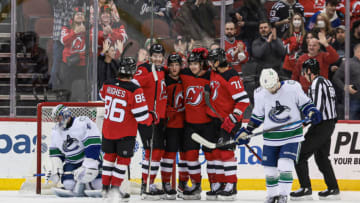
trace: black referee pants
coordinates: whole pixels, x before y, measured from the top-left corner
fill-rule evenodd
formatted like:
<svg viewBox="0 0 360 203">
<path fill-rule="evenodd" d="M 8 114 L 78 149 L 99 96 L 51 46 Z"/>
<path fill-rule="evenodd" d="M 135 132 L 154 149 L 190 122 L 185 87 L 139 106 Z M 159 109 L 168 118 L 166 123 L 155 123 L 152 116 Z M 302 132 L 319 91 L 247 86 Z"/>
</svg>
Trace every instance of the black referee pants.
<svg viewBox="0 0 360 203">
<path fill-rule="evenodd" d="M 331 162 L 328 157 L 329 157 L 330 148 L 331 140 L 331 136 L 334 130 L 336 122 L 335 120 L 326 120 L 315 126 L 311 125 L 309 129 L 305 135 L 305 141 L 301 145 L 300 155 L 298 162 L 295 166 L 296 172 L 299 179 L 300 185 L 303 189 L 304 187 L 311 188 L 311 184 L 309 176 L 308 160 L 314 153 L 315 161 L 320 171 L 324 175 L 325 182 L 329 189 L 338 189 L 337 181 L 333 170 Z"/>
</svg>

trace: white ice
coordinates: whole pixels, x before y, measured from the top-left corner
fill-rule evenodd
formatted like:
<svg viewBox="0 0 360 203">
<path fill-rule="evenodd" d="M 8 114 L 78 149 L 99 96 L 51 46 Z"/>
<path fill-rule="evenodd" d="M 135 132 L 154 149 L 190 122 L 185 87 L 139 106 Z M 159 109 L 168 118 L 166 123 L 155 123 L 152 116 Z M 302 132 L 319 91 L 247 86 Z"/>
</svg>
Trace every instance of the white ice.
<svg viewBox="0 0 360 203">
<path fill-rule="evenodd" d="M 99 198 L 60 198 L 53 195 L 44 195 L 26 194 L 22 194 L 17 191 L 0 191 L 0 203 L 113 203 L 112 201 Z M 332 203 L 336 202 L 343 203 L 360 203 L 360 192 L 356 192 L 344 191 L 341 192 L 341 200 L 337 201 L 331 201 L 319 200 L 317 195 L 317 191 L 313 191 L 313 201 L 302 201 L 299 203 Z M 266 193 L 265 191 L 238 191 L 236 203 L 263 203 Z M 134 203 L 138 202 L 141 203 L 154 203 L 154 201 L 149 201 L 141 200 L 140 195 L 132 195 L 129 202 Z M 185 201 L 191 203 L 205 201 L 205 191 L 202 195 L 202 200 L 194 201 Z M 162 203 L 170 203 L 174 201 L 168 200 L 161 200 Z M 296 202 L 290 200 L 287 202 Z M 210 201 L 214 203 L 217 201 Z M 178 199 L 177 201 L 182 201 Z"/>
</svg>

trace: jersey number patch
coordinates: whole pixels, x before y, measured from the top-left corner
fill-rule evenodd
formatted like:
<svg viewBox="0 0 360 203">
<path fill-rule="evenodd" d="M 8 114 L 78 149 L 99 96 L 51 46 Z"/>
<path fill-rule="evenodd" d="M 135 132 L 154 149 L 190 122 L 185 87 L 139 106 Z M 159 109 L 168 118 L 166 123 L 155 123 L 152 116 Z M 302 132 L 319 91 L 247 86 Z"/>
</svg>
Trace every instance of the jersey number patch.
<svg viewBox="0 0 360 203">
<path fill-rule="evenodd" d="M 111 96 L 106 96 L 105 99 L 105 113 L 104 118 L 116 122 L 123 122 L 125 115 L 125 110 L 119 106 L 125 107 L 127 106 L 127 102 L 124 100 L 116 98 L 113 99 Z"/>
</svg>

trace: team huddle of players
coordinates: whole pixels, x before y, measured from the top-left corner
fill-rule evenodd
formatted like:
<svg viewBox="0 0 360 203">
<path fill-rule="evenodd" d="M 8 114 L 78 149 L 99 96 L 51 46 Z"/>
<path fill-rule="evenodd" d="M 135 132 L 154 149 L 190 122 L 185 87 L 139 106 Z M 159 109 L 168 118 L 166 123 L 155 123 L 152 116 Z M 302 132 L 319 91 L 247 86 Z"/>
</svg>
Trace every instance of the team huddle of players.
<svg viewBox="0 0 360 203">
<path fill-rule="evenodd" d="M 310 100 L 302 91 L 298 83 L 291 81 L 280 83 L 276 73 L 273 69 L 263 70 L 260 79 L 261 87 L 256 90 L 255 106 L 248 126 L 240 129 L 244 112 L 249 104 L 249 99 L 237 72 L 228 65 L 225 51 L 220 48 L 209 51 L 204 48 L 194 48 L 187 58 L 188 67 L 182 68 L 182 57 L 175 52 L 167 58 L 167 67 L 163 66 L 165 50 L 161 44 L 153 44 L 150 49 L 150 61 L 136 68 L 136 61 L 130 57 L 121 59 L 118 69 L 118 78 L 104 82 L 99 94 L 105 102 L 105 112 L 102 130 L 102 140 L 90 120 L 85 117 L 73 118 L 65 106 L 60 105 L 53 109 L 53 117 L 58 123 L 52 134 L 53 143 L 50 152 L 55 167 L 49 177 L 58 180 L 60 173 L 64 189 L 56 190 L 64 196 L 84 194 L 92 197 L 91 189 L 98 189 L 103 197 L 118 195 L 122 200 L 128 200 L 130 195 L 119 189 L 124 179 L 134 151 L 135 139 L 138 129 L 145 151 L 145 156 L 142 162 L 142 176 L 141 195 L 143 199 L 153 200 L 182 198 L 186 200 L 201 200 L 201 166 L 199 160 L 200 144 L 191 139 L 192 133 L 197 133 L 208 141 L 216 143 L 236 139 L 237 144 L 247 144 L 252 130 L 262 124 L 272 127 L 288 121 L 296 121 L 300 119 L 299 109 L 314 120 L 319 113 Z M 283 129 L 281 133 L 264 134 L 264 140 L 268 145 L 262 154 L 268 158 L 264 161 L 266 180 L 275 184 L 268 187 L 276 188 L 279 182 L 281 196 L 281 182 L 285 181 L 284 192 L 285 196 L 291 190 L 293 162 L 296 158 L 298 143 L 303 140 L 302 124 Z M 235 145 L 230 145 L 214 149 L 210 149 L 202 146 L 206 161 L 206 168 L 211 190 L 206 193 L 206 200 L 235 200 L 237 192 L 237 164 L 234 153 Z M 178 166 L 179 180 L 177 191 L 171 187 L 171 178 L 177 151 L 180 155 Z M 100 150 L 100 145 L 104 154 L 102 162 L 102 184 L 99 184 Z M 156 187 L 154 181 L 159 169 L 161 170 L 162 189 Z M 268 188 L 270 197 L 278 196 L 277 187 L 276 192 Z M 291 116 L 284 118 L 278 117 L 284 112 L 291 112 Z M 271 102 L 262 101 L 266 96 Z M 191 180 L 191 187 L 187 184 Z M 60 164 L 65 160 L 65 165 Z"/>
</svg>

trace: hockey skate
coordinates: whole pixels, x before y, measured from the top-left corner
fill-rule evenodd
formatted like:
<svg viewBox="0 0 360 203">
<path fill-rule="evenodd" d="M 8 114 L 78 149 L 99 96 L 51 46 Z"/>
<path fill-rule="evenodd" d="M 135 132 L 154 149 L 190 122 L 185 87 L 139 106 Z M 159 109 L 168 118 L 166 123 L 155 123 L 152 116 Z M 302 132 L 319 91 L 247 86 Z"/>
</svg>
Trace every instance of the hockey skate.
<svg viewBox="0 0 360 203">
<path fill-rule="evenodd" d="M 157 188 L 155 184 L 150 184 L 149 187 L 149 192 L 146 192 L 146 185 L 144 182 L 141 187 L 141 199 L 146 200 L 159 200 L 163 198 L 164 194 L 165 194 L 163 190 Z"/>
<path fill-rule="evenodd" d="M 220 191 L 218 195 L 218 200 L 229 201 L 234 201 L 236 198 L 237 192 L 236 183 L 226 183 L 226 184 L 223 189 L 223 190 Z"/>
<path fill-rule="evenodd" d="M 320 191 L 318 194 L 320 200 L 339 200 L 341 199 L 340 194 L 340 193 L 339 189 L 327 189 L 323 191 Z"/>
<path fill-rule="evenodd" d="M 122 192 L 118 186 L 112 186 L 107 195 L 107 197 L 114 200 L 115 201 L 119 200 L 121 202 L 128 202 L 130 198 L 130 194 L 123 192 Z"/>
<path fill-rule="evenodd" d="M 201 198 L 201 183 L 193 183 L 192 187 L 190 187 L 185 190 L 184 189 L 183 195 L 183 199 L 186 200 L 200 200 Z"/>
<path fill-rule="evenodd" d="M 185 190 L 189 190 L 188 189 L 187 181 L 179 181 L 179 183 L 177 189 L 177 198 L 183 198 L 183 193 Z"/>
<path fill-rule="evenodd" d="M 301 188 L 298 190 L 290 193 L 290 199 L 293 200 L 310 200 L 314 199 L 312 197 L 312 189 L 310 188 Z"/>
<path fill-rule="evenodd" d="M 278 196 L 278 198 L 277 203 L 287 203 L 287 199 L 288 197 L 284 195 L 282 195 Z"/>
<path fill-rule="evenodd" d="M 206 200 L 217 200 L 218 195 L 222 188 L 223 188 L 224 184 L 222 183 L 211 183 L 210 188 L 211 186 L 211 190 L 207 192 L 206 193 Z"/>
<path fill-rule="evenodd" d="M 265 201 L 263 202 L 266 203 L 277 203 L 277 201 L 279 197 L 280 196 L 273 196 L 269 197 L 271 196 L 267 196 Z"/>
<path fill-rule="evenodd" d="M 170 200 L 175 200 L 176 198 L 176 194 L 177 194 L 176 190 L 173 189 L 170 183 L 171 182 L 163 182 L 162 185 L 163 185 L 163 189 L 165 193 L 165 199 Z"/>
</svg>

